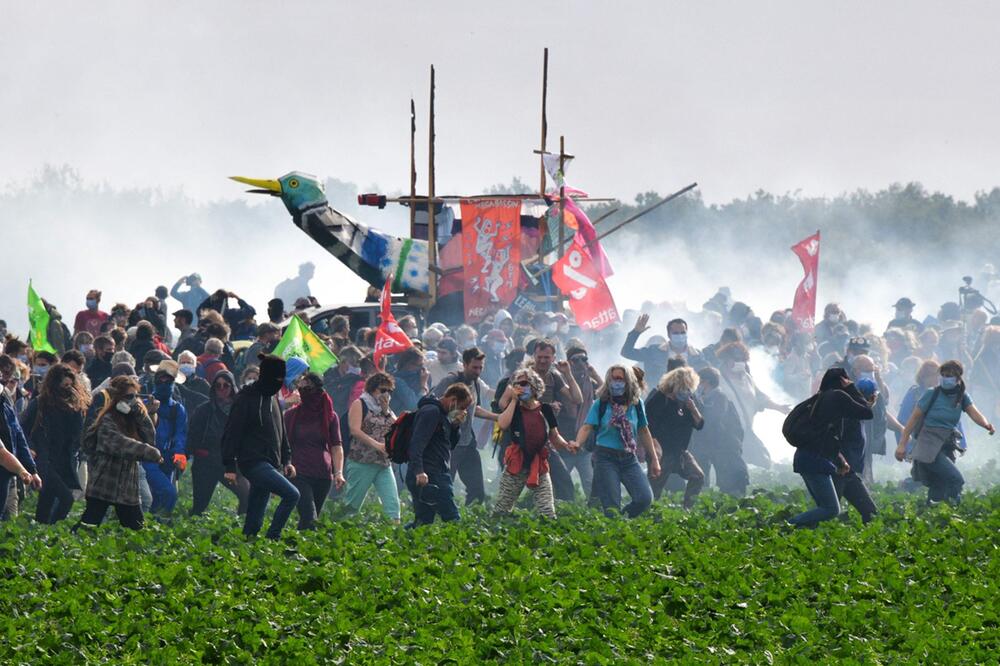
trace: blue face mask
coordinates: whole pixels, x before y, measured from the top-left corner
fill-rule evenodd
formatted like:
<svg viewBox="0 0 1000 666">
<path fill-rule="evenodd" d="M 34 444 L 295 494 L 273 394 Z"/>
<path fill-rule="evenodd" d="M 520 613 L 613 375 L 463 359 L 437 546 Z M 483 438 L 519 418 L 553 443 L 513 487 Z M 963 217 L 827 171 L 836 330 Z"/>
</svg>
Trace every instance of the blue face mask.
<svg viewBox="0 0 1000 666">
<path fill-rule="evenodd" d="M 859 372 L 858 375 L 858 379 L 868 379 L 875 382 L 875 372 Z"/>
<path fill-rule="evenodd" d="M 679 391 L 676 395 L 676 400 L 683 403 L 686 402 L 690 399 L 692 395 L 690 391 Z"/>
<path fill-rule="evenodd" d="M 34 374 L 39 377 L 45 377 L 49 370 L 49 366 L 38 366 L 34 368 Z"/>
<path fill-rule="evenodd" d="M 98 306 L 98 302 L 94 299 L 86 299 L 86 307 L 90 310 L 96 310 Z"/>
<path fill-rule="evenodd" d="M 948 390 L 955 389 L 958 385 L 959 379 L 956 377 L 951 377 L 943 376 L 940 380 L 940 385 L 942 389 Z"/>
<path fill-rule="evenodd" d="M 519 395 L 520 400 L 525 401 L 529 401 L 532 397 L 532 390 L 530 386 L 524 387 L 523 392 Z"/>
<path fill-rule="evenodd" d="M 613 380 L 609 382 L 609 388 L 610 392 L 613 397 L 620 397 L 624 396 L 626 387 L 626 382 L 621 380 Z"/>
<path fill-rule="evenodd" d="M 161 402 L 166 402 L 171 397 L 172 393 L 173 382 L 162 383 L 158 382 L 153 386 L 153 394 L 155 398 Z"/>
<path fill-rule="evenodd" d="M 682 348 L 686 347 L 687 343 L 687 334 L 686 333 L 682 334 L 669 334 L 670 344 L 675 348 Z"/>
</svg>

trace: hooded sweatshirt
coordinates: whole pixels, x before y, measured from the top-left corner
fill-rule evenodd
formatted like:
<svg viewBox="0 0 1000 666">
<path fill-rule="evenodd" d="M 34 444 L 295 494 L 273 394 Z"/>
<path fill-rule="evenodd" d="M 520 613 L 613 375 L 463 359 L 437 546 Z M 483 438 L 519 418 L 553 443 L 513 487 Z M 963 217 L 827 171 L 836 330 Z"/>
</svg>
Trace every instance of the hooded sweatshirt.
<svg viewBox="0 0 1000 666">
<path fill-rule="evenodd" d="M 425 473 L 449 473 L 451 451 L 457 443 L 458 429 L 452 427 L 447 418 L 447 413 L 439 399 L 433 396 L 427 396 L 419 400 L 409 446 L 409 468 L 414 474 Z"/>
<path fill-rule="evenodd" d="M 240 392 L 232 406 L 222 439 L 223 462 L 227 472 L 235 472 L 238 467 L 246 476 L 246 471 L 259 462 L 265 462 L 280 470 L 291 461 L 291 452 L 278 401 L 276 396 L 283 383 L 285 375 L 285 361 L 277 357 L 265 356 L 261 362 L 259 379 Z"/>
<path fill-rule="evenodd" d="M 223 404 L 218 401 L 213 387 L 210 391 L 209 399 L 198 407 L 191 418 L 187 445 L 190 453 L 199 461 L 210 461 L 218 464 L 222 464 L 222 438 L 233 403 Z M 227 369 L 218 373 L 216 378 L 226 378 L 233 386 L 234 401 L 238 391 L 234 376 Z"/>
</svg>

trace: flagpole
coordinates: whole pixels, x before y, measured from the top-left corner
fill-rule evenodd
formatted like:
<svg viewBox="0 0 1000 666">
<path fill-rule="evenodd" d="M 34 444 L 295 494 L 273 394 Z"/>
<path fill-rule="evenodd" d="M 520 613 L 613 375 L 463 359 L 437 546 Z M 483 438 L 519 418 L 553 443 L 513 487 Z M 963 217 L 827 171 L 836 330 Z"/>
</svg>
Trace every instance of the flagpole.
<svg viewBox="0 0 1000 666">
<path fill-rule="evenodd" d="M 434 151 L 435 139 L 435 73 L 434 66 L 431 64 L 430 73 L 429 128 L 428 185 L 428 255 L 429 269 L 428 273 L 429 281 L 429 305 L 433 306 L 436 302 L 437 296 L 437 259 L 435 193 L 435 155 Z"/>
<path fill-rule="evenodd" d="M 541 127 L 540 182 L 539 193 L 544 197 L 546 186 L 546 178 L 544 160 L 544 155 L 546 150 L 547 132 L 547 91 L 548 69 L 548 47 L 544 48 L 543 65 L 542 109 L 541 110 Z"/>
<path fill-rule="evenodd" d="M 416 184 L 417 176 L 416 171 L 415 148 L 416 127 L 415 118 L 415 105 L 414 100 L 411 96 L 410 105 L 411 119 L 410 130 L 411 137 L 410 172 L 410 195 L 411 199 L 416 199 Z M 416 212 L 415 205 L 411 203 L 409 207 L 410 227 L 410 237 L 415 238 L 415 224 Z"/>
</svg>

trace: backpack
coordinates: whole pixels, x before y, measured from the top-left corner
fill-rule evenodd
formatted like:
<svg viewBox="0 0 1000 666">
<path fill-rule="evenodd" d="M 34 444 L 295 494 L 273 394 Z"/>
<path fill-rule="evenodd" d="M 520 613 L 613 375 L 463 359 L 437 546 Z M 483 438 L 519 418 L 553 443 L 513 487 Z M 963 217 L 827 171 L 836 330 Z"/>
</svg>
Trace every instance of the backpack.
<svg viewBox="0 0 1000 666">
<path fill-rule="evenodd" d="M 385 439 L 386 453 L 391 462 L 398 464 L 408 463 L 409 459 L 408 451 L 416 416 L 416 411 L 404 411 L 397 418 L 390 427 Z"/>
<path fill-rule="evenodd" d="M 831 424 L 818 422 L 814 417 L 816 409 L 820 401 L 821 394 L 817 393 L 794 407 L 785 419 L 782 428 L 782 433 L 788 443 L 797 448 L 817 448 L 830 430 Z"/>
</svg>

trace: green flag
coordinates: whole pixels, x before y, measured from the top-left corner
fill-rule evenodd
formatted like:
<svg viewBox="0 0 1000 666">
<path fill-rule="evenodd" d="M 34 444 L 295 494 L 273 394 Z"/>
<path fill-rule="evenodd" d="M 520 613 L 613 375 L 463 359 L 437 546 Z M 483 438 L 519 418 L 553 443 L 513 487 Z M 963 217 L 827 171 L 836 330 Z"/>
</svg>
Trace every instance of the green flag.
<svg viewBox="0 0 1000 666">
<path fill-rule="evenodd" d="M 29 336 L 30 345 L 34 351 L 46 351 L 55 354 L 57 350 L 48 342 L 47 331 L 50 320 L 50 316 L 41 299 L 34 290 L 31 282 L 29 279 L 28 296 L 28 316 L 31 330 Z"/>
<path fill-rule="evenodd" d="M 310 370 L 322 376 L 326 370 L 338 362 L 337 357 L 323 342 L 297 315 L 294 314 L 281 339 L 272 353 L 285 359 L 293 357 L 299 357 L 307 362 Z"/>
</svg>

